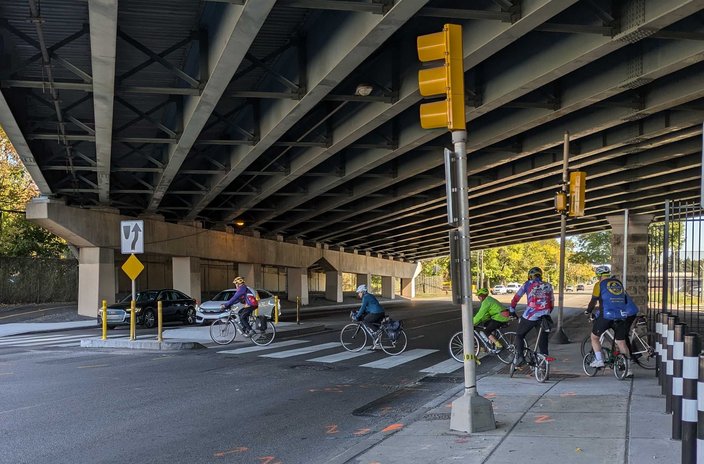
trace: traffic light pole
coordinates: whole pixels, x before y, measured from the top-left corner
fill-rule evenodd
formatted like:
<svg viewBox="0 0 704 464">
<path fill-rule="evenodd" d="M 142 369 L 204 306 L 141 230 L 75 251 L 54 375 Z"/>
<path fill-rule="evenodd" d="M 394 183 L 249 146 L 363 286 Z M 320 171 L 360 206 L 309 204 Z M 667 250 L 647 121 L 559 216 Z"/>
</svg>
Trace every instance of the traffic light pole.
<svg viewBox="0 0 704 464">
<path fill-rule="evenodd" d="M 456 159 L 458 204 L 457 203 L 460 243 L 460 272 L 462 300 L 461 307 L 463 337 L 464 343 L 464 370 L 465 384 L 464 395 L 452 402 L 450 429 L 471 433 L 496 429 L 491 401 L 478 395 L 476 384 L 476 359 L 474 355 L 473 318 L 471 287 L 470 248 L 468 201 L 467 160 L 466 147 L 467 131 L 461 131 L 452 131 L 452 137 Z"/>
<path fill-rule="evenodd" d="M 560 256 L 559 269 L 559 286 L 557 326 L 553 338 L 554 342 L 560 344 L 566 344 L 571 342 L 563 330 L 564 312 L 565 272 L 566 246 L 566 228 L 567 212 L 561 212 Z M 569 145 L 569 134 L 566 130 L 564 134 L 563 155 L 562 186 L 562 191 L 566 192 L 568 181 L 568 167 Z"/>
</svg>

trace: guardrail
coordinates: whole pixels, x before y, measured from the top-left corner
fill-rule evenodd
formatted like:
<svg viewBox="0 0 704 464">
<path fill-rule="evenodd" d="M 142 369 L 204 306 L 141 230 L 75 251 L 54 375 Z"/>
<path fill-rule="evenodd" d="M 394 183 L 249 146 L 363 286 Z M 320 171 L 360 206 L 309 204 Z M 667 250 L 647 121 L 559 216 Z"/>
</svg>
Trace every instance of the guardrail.
<svg viewBox="0 0 704 464">
<path fill-rule="evenodd" d="M 655 343 L 656 355 L 656 374 L 662 393 L 665 397 L 665 412 L 672 415 L 672 439 L 681 441 L 682 445 L 681 460 L 682 464 L 696 464 L 704 461 L 704 355 L 699 334 L 695 333 L 687 333 L 687 324 L 679 323 L 678 316 L 662 311 L 656 317 Z"/>
</svg>

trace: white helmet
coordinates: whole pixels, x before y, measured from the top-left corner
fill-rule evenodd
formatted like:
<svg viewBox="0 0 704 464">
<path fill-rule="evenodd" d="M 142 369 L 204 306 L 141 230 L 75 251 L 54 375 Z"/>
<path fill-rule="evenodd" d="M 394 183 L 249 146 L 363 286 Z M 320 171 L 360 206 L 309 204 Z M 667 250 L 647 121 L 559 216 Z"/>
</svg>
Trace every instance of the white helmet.
<svg viewBox="0 0 704 464">
<path fill-rule="evenodd" d="M 358 286 L 356 290 L 356 293 L 367 293 L 367 288 L 366 284 L 362 284 Z"/>
<path fill-rule="evenodd" d="M 597 276 L 607 275 L 607 276 L 611 274 L 611 272 L 609 266 L 603 265 L 596 267 L 595 272 Z"/>
</svg>

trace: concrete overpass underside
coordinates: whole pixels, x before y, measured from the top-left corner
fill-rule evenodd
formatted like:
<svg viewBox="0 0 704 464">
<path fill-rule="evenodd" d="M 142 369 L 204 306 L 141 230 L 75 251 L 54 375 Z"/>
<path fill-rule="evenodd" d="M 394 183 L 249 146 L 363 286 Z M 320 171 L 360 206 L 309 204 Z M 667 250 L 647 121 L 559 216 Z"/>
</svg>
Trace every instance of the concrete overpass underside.
<svg viewBox="0 0 704 464">
<path fill-rule="evenodd" d="M 564 133 L 570 132 L 569 168 L 587 171 L 586 217 L 568 220 L 568 235 L 608 229 L 608 218 L 628 210 L 632 216 L 661 217 L 665 199 L 698 199 L 701 179 L 701 144 L 704 115 L 704 0 L 477 0 L 470 2 L 432 0 L 19 0 L 0 2 L 0 122 L 45 198 L 30 208 L 31 216 L 80 247 L 115 250 L 119 243 L 94 239 L 97 232 L 75 230 L 73 223 L 89 211 L 101 217 L 145 218 L 161 234 L 187 227 L 214 238 L 201 246 L 220 244 L 220 236 L 232 247 L 254 238 L 261 247 L 299 246 L 306 258 L 291 265 L 295 270 L 320 260 L 320 250 L 355 256 L 373 267 L 363 272 L 405 279 L 419 259 L 448 254 L 443 155 L 451 140 L 445 130 L 424 130 L 419 127 L 416 36 L 439 31 L 445 22 L 463 24 L 472 247 L 476 249 L 559 236 L 560 218 L 553 210 L 553 196 L 561 182 Z M 169 246 L 157 251 L 165 256 L 211 256 L 214 252 L 200 249 L 193 255 Z M 224 259 L 260 266 L 248 251 Z"/>
</svg>

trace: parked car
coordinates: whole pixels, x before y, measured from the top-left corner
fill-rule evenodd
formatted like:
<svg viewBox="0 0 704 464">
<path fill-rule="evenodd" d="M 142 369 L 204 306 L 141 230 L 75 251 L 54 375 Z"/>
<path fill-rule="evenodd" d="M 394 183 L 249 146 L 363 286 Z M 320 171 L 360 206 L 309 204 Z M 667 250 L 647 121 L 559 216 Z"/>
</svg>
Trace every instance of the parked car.
<svg viewBox="0 0 704 464">
<path fill-rule="evenodd" d="M 136 323 L 150 329 L 157 325 L 157 312 L 158 302 L 162 300 L 162 314 L 164 322 L 173 321 L 181 321 L 185 324 L 195 324 L 196 301 L 189 296 L 177 290 L 171 289 L 158 289 L 136 292 Z M 131 306 L 132 295 L 130 294 L 119 302 L 107 306 L 107 325 L 110 330 L 119 325 L 130 324 Z M 102 308 L 98 308 L 98 325 L 102 327 Z"/>
<path fill-rule="evenodd" d="M 574 291 L 574 287 L 572 285 L 568 285 L 565 287 L 565 291 L 568 292 L 572 292 Z"/>
<path fill-rule="evenodd" d="M 578 284 L 576 288 L 577 291 L 585 291 L 585 285 L 583 284 Z"/>
<path fill-rule="evenodd" d="M 521 284 L 517 283 L 513 282 L 515 283 L 509 283 L 506 285 L 506 289 L 507 293 L 515 293 L 521 288 Z"/>
<path fill-rule="evenodd" d="M 507 294 L 507 290 L 506 286 L 502 285 L 497 285 L 493 287 L 491 291 L 492 295 Z"/>
<path fill-rule="evenodd" d="M 204 302 L 196 307 L 196 324 L 209 324 L 214 320 L 220 318 L 224 312 L 221 305 L 232 297 L 237 289 L 227 289 L 220 292 L 210 300 Z M 266 290 L 260 289 L 254 289 L 259 301 L 258 315 L 266 315 L 269 319 L 274 319 L 274 308 L 275 304 L 274 297 L 271 293 Z M 235 303 L 232 307 L 234 309 L 239 309 L 243 306 L 239 303 Z M 278 314 L 281 315 L 280 305 L 279 304 Z"/>
</svg>

